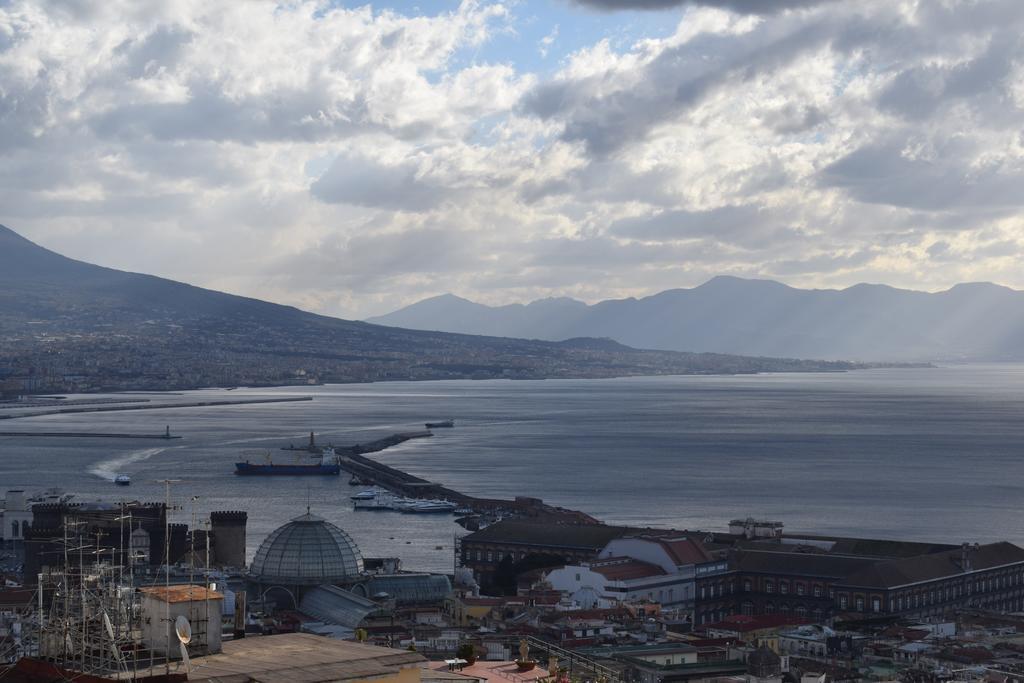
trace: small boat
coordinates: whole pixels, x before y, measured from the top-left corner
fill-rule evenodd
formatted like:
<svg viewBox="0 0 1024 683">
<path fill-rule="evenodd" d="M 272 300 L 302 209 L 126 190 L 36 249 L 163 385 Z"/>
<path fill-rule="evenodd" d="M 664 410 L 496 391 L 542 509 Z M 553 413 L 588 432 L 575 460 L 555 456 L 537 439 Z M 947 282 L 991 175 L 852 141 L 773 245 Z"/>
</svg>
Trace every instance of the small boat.
<svg viewBox="0 0 1024 683">
<path fill-rule="evenodd" d="M 114 479 L 114 484 L 121 486 L 126 486 L 130 485 L 131 481 L 130 476 L 125 474 L 118 474 Z"/>
<path fill-rule="evenodd" d="M 351 496 L 351 500 L 371 500 L 377 498 L 377 492 L 371 489 L 370 490 L 366 490 Z"/>
<path fill-rule="evenodd" d="M 438 422 L 428 422 L 424 424 L 427 429 L 440 428 L 454 428 L 454 420 L 452 419 L 442 421 Z"/>
<path fill-rule="evenodd" d="M 413 502 L 398 509 L 404 513 L 422 514 L 429 513 L 451 513 L 457 508 L 456 504 L 447 501 L 437 500 L 424 500 Z"/>
<path fill-rule="evenodd" d="M 373 482 L 362 478 L 355 474 L 353 474 L 348 483 L 351 486 L 363 486 L 372 485 Z"/>
</svg>

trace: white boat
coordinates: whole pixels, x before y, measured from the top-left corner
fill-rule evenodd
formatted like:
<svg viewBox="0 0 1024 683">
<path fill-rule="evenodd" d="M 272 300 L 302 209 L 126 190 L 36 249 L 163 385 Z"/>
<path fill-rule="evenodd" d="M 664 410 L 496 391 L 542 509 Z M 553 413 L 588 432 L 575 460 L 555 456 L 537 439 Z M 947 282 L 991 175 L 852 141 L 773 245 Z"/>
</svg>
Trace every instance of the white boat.
<svg viewBox="0 0 1024 683">
<path fill-rule="evenodd" d="M 372 500 L 377 498 L 377 490 L 370 489 L 358 493 L 350 497 L 353 500 Z"/>
<path fill-rule="evenodd" d="M 130 485 L 131 481 L 129 475 L 123 474 L 117 474 L 114 479 L 114 484 L 122 486 L 126 486 Z"/>
<path fill-rule="evenodd" d="M 410 505 L 403 507 L 400 511 L 408 513 L 451 513 L 456 509 L 457 505 L 448 501 L 438 500 L 422 500 L 415 501 Z"/>
</svg>

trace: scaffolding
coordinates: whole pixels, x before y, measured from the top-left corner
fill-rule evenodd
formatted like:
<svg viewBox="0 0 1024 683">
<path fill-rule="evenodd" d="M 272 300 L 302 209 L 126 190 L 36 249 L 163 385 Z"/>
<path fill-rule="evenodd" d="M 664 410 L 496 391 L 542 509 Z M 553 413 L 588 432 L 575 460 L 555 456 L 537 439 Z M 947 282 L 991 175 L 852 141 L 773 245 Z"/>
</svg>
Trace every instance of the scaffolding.
<svg viewBox="0 0 1024 683">
<path fill-rule="evenodd" d="M 132 673 L 153 663 L 151 655 L 147 656 L 141 645 L 141 612 L 139 596 L 125 575 L 123 567 L 119 564 L 96 562 L 89 564 L 82 562 L 77 566 L 66 565 L 62 568 L 40 574 L 38 591 L 39 607 L 37 644 L 39 657 L 62 668 L 100 676 Z M 77 545 L 73 550 L 85 555 L 85 551 L 95 552 L 92 546 Z"/>
</svg>

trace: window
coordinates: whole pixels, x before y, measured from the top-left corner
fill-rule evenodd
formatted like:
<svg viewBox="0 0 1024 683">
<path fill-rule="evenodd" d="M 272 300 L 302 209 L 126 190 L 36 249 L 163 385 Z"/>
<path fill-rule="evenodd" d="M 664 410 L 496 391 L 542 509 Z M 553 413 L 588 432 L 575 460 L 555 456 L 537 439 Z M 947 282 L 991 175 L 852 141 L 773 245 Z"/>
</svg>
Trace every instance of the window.
<svg viewBox="0 0 1024 683">
<path fill-rule="evenodd" d="M 770 580 L 766 580 L 764 583 L 764 588 L 765 592 L 770 594 L 774 592 L 774 582 Z"/>
<path fill-rule="evenodd" d="M 881 606 L 879 598 L 872 598 L 872 611 L 876 613 L 881 612 Z"/>
<path fill-rule="evenodd" d="M 576 573 L 575 575 L 575 579 L 577 582 L 581 581 L 581 575 L 580 573 Z"/>
<path fill-rule="evenodd" d="M 743 591 L 746 592 L 751 592 L 752 588 L 752 583 L 749 579 L 745 579 L 743 582 Z"/>
<path fill-rule="evenodd" d="M 802 596 L 805 595 L 805 585 L 802 583 L 796 583 L 795 586 L 795 591 L 798 596 Z"/>
<path fill-rule="evenodd" d="M 847 596 L 843 595 L 839 597 L 839 603 L 840 609 L 844 609 L 844 611 L 847 607 Z"/>
<path fill-rule="evenodd" d="M 487 557 L 486 555 L 487 562 L 492 562 L 493 560 L 493 552 L 491 551 L 487 551 Z"/>
<path fill-rule="evenodd" d="M 780 581 L 779 586 L 779 590 L 780 594 L 788 594 L 789 590 L 789 586 L 788 582 Z"/>
<path fill-rule="evenodd" d="M 813 588 L 813 594 L 815 598 L 819 598 L 822 597 L 822 588 L 820 584 L 815 584 Z"/>
</svg>

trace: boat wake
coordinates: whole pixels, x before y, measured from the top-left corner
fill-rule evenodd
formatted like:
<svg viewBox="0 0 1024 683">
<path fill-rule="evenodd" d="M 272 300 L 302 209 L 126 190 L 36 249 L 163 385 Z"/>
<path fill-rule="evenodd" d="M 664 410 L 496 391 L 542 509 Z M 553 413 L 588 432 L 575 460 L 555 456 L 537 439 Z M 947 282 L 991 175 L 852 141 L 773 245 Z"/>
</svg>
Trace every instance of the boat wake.
<svg viewBox="0 0 1024 683">
<path fill-rule="evenodd" d="M 99 462 L 89 469 L 90 473 L 100 478 L 113 482 L 116 476 L 121 473 L 125 466 L 145 460 L 168 449 L 167 447 L 160 447 L 135 451 Z"/>
</svg>

